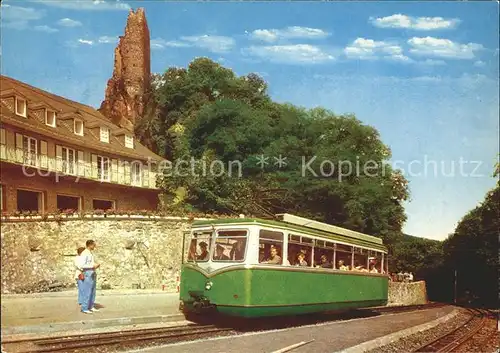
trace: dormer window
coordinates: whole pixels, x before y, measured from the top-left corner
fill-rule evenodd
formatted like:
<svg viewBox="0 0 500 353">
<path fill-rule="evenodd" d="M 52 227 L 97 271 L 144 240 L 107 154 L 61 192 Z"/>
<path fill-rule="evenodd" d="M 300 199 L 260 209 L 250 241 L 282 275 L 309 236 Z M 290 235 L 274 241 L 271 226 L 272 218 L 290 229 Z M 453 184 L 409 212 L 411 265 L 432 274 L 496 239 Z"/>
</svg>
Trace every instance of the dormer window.
<svg viewBox="0 0 500 353">
<path fill-rule="evenodd" d="M 45 113 L 45 124 L 52 127 L 56 127 L 56 114 L 54 111 L 46 110 Z"/>
<path fill-rule="evenodd" d="M 22 98 L 16 97 L 15 100 L 15 110 L 16 114 L 23 117 L 27 117 L 27 104 L 26 100 Z"/>
<path fill-rule="evenodd" d="M 125 135 L 125 147 L 134 149 L 134 143 L 133 136 L 129 135 Z"/>
<path fill-rule="evenodd" d="M 74 133 L 77 135 L 83 136 L 84 135 L 83 128 L 83 121 L 78 119 L 74 119 Z"/>
<path fill-rule="evenodd" d="M 109 129 L 106 127 L 100 127 L 100 141 L 102 142 L 109 143 Z"/>
</svg>

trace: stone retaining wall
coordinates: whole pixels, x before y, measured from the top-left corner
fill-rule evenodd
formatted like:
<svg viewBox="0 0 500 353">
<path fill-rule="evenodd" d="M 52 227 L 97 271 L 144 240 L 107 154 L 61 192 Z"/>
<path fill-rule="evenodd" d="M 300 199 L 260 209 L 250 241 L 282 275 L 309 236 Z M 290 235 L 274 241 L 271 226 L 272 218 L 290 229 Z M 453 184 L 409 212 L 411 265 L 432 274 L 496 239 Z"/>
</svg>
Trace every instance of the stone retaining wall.
<svg viewBox="0 0 500 353">
<path fill-rule="evenodd" d="M 98 272 L 98 288 L 113 289 L 161 289 L 165 285 L 165 291 L 176 292 L 177 280 L 180 268 L 183 231 L 189 227 L 190 223 L 188 219 L 171 217 L 159 219 L 117 219 L 65 219 L 58 221 L 53 220 L 1 221 L 1 293 L 30 293 L 60 290 L 75 286 L 73 263 L 77 247 L 84 246 L 86 239 L 93 239 L 98 243 L 95 252 L 97 262 L 102 264 Z M 404 283 L 398 282 L 389 282 L 389 305 L 399 305 L 422 304 L 427 301 L 425 282 Z"/>
<path fill-rule="evenodd" d="M 2 272 L 1 293 L 27 293 L 57 290 L 75 286 L 73 263 L 77 247 L 84 246 L 87 239 L 94 239 L 97 244 L 95 252 L 97 262 L 102 264 L 98 272 L 98 288 L 161 288 L 164 283 L 166 291 L 176 291 L 176 279 L 180 268 L 183 231 L 191 224 L 187 219 L 88 219 L 80 219 L 56 221 L 1 221 L 1 258 Z"/>
<path fill-rule="evenodd" d="M 408 283 L 402 282 L 389 282 L 388 301 L 388 305 L 414 305 L 423 304 L 427 303 L 427 299 L 426 284 L 424 281 L 419 281 L 417 282 L 412 282 Z"/>
</svg>

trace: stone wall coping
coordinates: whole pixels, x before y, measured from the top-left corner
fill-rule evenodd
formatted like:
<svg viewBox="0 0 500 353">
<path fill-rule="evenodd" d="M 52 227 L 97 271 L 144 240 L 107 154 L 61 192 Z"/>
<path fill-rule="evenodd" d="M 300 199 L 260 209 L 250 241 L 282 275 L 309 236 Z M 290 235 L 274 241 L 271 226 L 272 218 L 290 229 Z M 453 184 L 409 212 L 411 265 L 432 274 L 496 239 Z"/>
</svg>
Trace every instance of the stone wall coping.
<svg viewBox="0 0 500 353">
<path fill-rule="evenodd" d="M 195 218 L 176 216 L 159 216 L 137 215 L 86 215 L 82 216 L 78 215 L 63 215 L 59 216 L 49 215 L 45 217 L 39 216 L 12 216 L 2 217 L 1 222 L 29 222 L 52 221 L 59 221 L 95 220 L 137 220 L 146 221 L 144 220 L 156 221 L 160 220 L 165 221 L 198 221 L 215 220 L 218 218 L 211 218 L 195 217 Z"/>
<path fill-rule="evenodd" d="M 404 282 L 388 282 L 392 285 L 401 285 L 399 286 L 406 285 L 414 285 L 419 284 L 419 285 L 423 283 L 425 284 L 425 281 L 421 280 L 420 281 Z"/>
</svg>

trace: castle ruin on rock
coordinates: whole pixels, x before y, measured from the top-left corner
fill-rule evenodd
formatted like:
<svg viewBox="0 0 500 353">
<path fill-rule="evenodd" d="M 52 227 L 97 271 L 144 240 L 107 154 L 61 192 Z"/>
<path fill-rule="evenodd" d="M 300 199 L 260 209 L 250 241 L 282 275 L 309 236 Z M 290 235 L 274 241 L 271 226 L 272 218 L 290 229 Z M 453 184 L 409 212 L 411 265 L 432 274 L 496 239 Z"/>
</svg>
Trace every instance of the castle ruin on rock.
<svg viewBox="0 0 500 353">
<path fill-rule="evenodd" d="M 112 122 L 132 132 L 137 122 L 144 113 L 147 102 L 145 101 L 146 93 L 149 89 L 151 83 L 150 54 L 150 35 L 143 7 L 139 9 L 135 12 L 131 9 L 128 15 L 124 36 L 120 36 L 119 42 L 115 50 L 115 55 L 113 75 L 108 81 L 104 99 L 99 110 L 103 115 L 109 118 Z"/>
</svg>

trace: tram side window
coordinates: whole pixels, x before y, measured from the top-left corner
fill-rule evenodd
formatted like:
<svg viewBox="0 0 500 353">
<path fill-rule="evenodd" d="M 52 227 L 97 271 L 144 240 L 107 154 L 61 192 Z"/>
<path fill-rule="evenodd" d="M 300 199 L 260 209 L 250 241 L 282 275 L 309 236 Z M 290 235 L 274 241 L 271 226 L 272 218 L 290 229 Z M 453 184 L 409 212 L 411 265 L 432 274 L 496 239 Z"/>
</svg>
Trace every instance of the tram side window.
<svg viewBox="0 0 500 353">
<path fill-rule="evenodd" d="M 316 240 L 314 251 L 315 265 L 318 268 L 326 268 L 333 269 L 333 256 L 334 252 L 333 248 L 333 244 L 322 240 Z"/>
<path fill-rule="evenodd" d="M 187 256 L 188 261 L 192 262 L 193 261 L 201 262 L 209 260 L 210 249 L 212 237 L 212 232 L 194 232 L 191 238 Z"/>
<path fill-rule="evenodd" d="M 282 264 L 283 250 L 283 233 L 274 231 L 266 230 L 262 229 L 259 233 L 259 263 L 266 264 Z"/>
<path fill-rule="evenodd" d="M 341 244 L 336 244 L 335 257 L 336 255 L 336 269 L 341 270 L 350 270 L 351 268 L 352 247 L 347 245 Z"/>
<path fill-rule="evenodd" d="M 382 253 L 375 251 L 369 251 L 369 258 L 368 256 L 369 267 L 368 269 L 370 273 L 382 273 L 382 265 L 381 267 L 382 261 Z"/>
<path fill-rule="evenodd" d="M 215 249 L 213 256 L 213 261 L 244 261 L 245 257 L 245 252 L 247 240 L 247 230 L 222 230 L 217 232 L 217 235 Z"/>
<path fill-rule="evenodd" d="M 288 243 L 288 264 L 294 266 L 307 267 L 311 267 L 313 262 L 312 261 L 313 248 L 314 240 L 308 237 L 291 234 L 290 233 Z"/>
<path fill-rule="evenodd" d="M 368 272 L 367 266 L 368 262 L 368 250 L 361 248 L 354 247 L 354 270 L 364 272 Z"/>
</svg>

